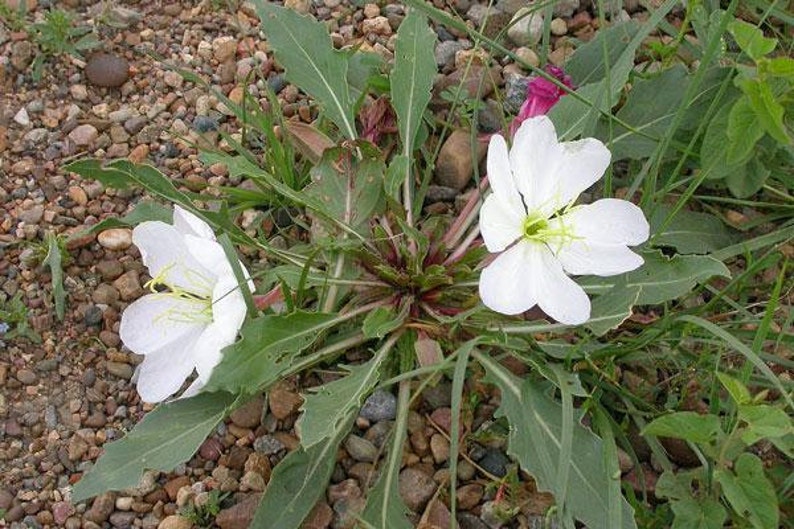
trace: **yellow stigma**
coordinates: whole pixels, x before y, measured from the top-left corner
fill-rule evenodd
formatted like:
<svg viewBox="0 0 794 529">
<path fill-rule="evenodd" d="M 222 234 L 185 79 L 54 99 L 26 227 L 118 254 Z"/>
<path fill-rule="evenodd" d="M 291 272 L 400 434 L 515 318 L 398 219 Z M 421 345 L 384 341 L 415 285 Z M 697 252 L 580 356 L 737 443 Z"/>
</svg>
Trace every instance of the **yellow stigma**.
<svg viewBox="0 0 794 529">
<path fill-rule="evenodd" d="M 549 227 L 550 221 L 541 214 L 535 212 L 529 214 L 525 219 L 522 226 L 523 235 L 526 240 L 543 243 L 551 246 L 560 247 L 566 245 L 579 238 L 573 231 L 573 228 L 563 222 L 559 222 L 553 229 Z M 554 219 L 561 219 L 564 217 L 561 216 Z"/>
<path fill-rule="evenodd" d="M 523 233 L 525 238 L 530 239 L 538 238 L 548 227 L 548 220 L 542 216 L 530 214 L 525 218 L 523 225 Z"/>
</svg>

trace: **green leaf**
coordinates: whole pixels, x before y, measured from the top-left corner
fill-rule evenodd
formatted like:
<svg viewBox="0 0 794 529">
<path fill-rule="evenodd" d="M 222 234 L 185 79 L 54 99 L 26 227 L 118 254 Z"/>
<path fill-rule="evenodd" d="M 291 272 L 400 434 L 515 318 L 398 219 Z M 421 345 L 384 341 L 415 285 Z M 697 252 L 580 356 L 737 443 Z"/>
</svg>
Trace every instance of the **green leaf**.
<svg viewBox="0 0 794 529">
<path fill-rule="evenodd" d="M 414 149 L 416 136 L 424 112 L 430 100 L 432 87 L 437 70 L 433 52 L 435 48 L 436 35 L 429 27 L 425 16 L 415 9 L 411 9 L 399 27 L 395 44 L 394 57 L 394 66 L 390 75 L 392 104 L 397 116 L 399 134 L 403 145 L 402 154 L 410 159 Z"/>
<path fill-rule="evenodd" d="M 655 138 L 661 138 L 667 131 L 689 85 L 690 76 L 682 65 L 676 65 L 651 78 L 638 80 L 631 89 L 625 102 L 615 116 L 635 128 L 636 132 L 628 129 L 617 123 L 613 124 L 610 148 L 614 160 L 627 158 L 634 159 L 646 158 L 654 152 L 659 142 Z M 609 125 L 603 119 L 599 124 L 597 137 L 605 138 L 609 132 Z"/>
<path fill-rule="evenodd" d="M 585 326 L 597 336 L 601 336 L 607 332 L 618 327 L 631 316 L 633 306 L 637 303 L 641 290 L 638 285 L 625 288 L 616 287 L 599 296 L 592 301 L 591 310 L 591 315 Z"/>
<path fill-rule="evenodd" d="M 150 469 L 164 471 L 169 471 L 190 458 L 225 415 L 235 398 L 227 393 L 202 393 L 194 397 L 172 401 L 158 406 L 121 439 L 105 445 L 105 452 L 75 486 L 72 495 L 72 501 L 76 503 L 109 490 L 120 490 L 136 486 L 145 470 Z"/>
<path fill-rule="evenodd" d="M 268 486 L 249 526 L 260 529 L 279 529 L 298 528 L 320 498 L 324 497 L 327 486 L 336 463 L 336 455 L 340 442 L 353 423 L 356 413 L 352 412 L 345 419 L 344 426 L 338 429 L 336 436 L 326 438 L 310 448 L 300 447 L 289 454 L 275 466 Z"/>
<path fill-rule="evenodd" d="M 301 15 L 294 11 L 263 0 L 254 0 L 254 6 L 264 31 L 277 59 L 284 68 L 287 79 L 303 90 L 323 105 L 330 118 L 348 139 L 357 138 L 353 115 L 353 110 L 347 80 L 348 61 L 345 54 L 334 49 L 325 25 L 307 16 Z"/>
<path fill-rule="evenodd" d="M 347 376 L 314 389 L 304 395 L 303 412 L 298 421 L 301 433 L 301 443 L 304 448 L 310 448 L 319 443 L 326 438 L 336 436 L 340 428 L 348 427 L 346 421 L 351 413 L 357 413 L 363 403 L 364 398 L 368 395 L 379 381 L 380 369 L 384 356 L 380 354 L 364 364 L 345 367 L 350 372 Z"/>
<path fill-rule="evenodd" d="M 719 417 L 712 415 L 702 415 L 695 412 L 683 411 L 670 413 L 656 418 L 644 428 L 642 435 L 652 435 L 662 437 L 668 437 L 686 440 L 691 442 L 705 444 L 715 440 L 721 431 L 721 427 Z"/>
<path fill-rule="evenodd" d="M 722 529 L 727 518 L 727 513 L 720 503 L 715 500 L 708 498 L 704 498 L 699 501 L 691 498 L 671 502 L 671 508 L 675 516 L 671 529 Z"/>
<path fill-rule="evenodd" d="M 122 227 L 131 227 L 146 221 L 161 221 L 170 224 L 172 221 L 173 213 L 171 208 L 150 200 L 143 200 L 135 205 L 131 212 L 120 218 L 108 218 L 90 227 L 86 233 L 98 233 L 107 229 Z"/>
<path fill-rule="evenodd" d="M 762 439 L 774 439 L 794 435 L 794 429 L 790 417 L 784 410 L 770 405 L 762 404 L 744 404 L 739 406 L 738 413 L 739 419 L 747 423 L 747 429 L 742 435 L 742 439 L 746 444 L 751 445 Z"/>
<path fill-rule="evenodd" d="M 760 29 L 749 23 L 736 19 L 729 23 L 727 27 L 741 49 L 745 53 L 754 61 L 756 61 L 774 50 L 777 44 L 777 39 L 764 37 L 763 33 Z"/>
<path fill-rule="evenodd" d="M 727 133 L 729 141 L 726 147 L 726 162 L 731 165 L 746 162 L 751 155 L 756 144 L 765 133 L 764 128 L 761 124 L 747 97 L 741 97 L 734 104 L 729 115 Z"/>
<path fill-rule="evenodd" d="M 730 172 L 726 177 L 726 185 L 733 195 L 738 198 L 746 198 L 754 194 L 760 190 L 770 174 L 770 170 L 763 165 L 758 156 L 750 159 L 746 165 L 739 166 L 739 168 Z"/>
<path fill-rule="evenodd" d="M 560 99 L 548 113 L 555 126 L 560 139 L 571 139 L 580 135 L 585 136 L 593 135 L 600 115 L 609 113 L 618 100 L 634 67 L 634 60 L 636 51 L 642 42 L 676 4 L 675 0 L 666 0 L 663 4 L 654 10 L 650 18 L 642 26 L 634 21 L 619 23 L 599 32 L 598 36 L 577 51 L 566 65 L 566 71 L 580 88 L 576 92 L 582 99 L 569 95 Z"/>
<path fill-rule="evenodd" d="M 382 205 L 383 193 L 383 175 L 385 171 L 383 163 L 380 159 L 366 157 L 358 160 L 348 149 L 336 148 L 326 150 L 320 163 L 311 169 L 312 182 L 304 190 L 304 194 L 322 207 L 323 215 L 337 220 L 355 230 L 362 228 L 370 221 L 375 211 Z"/>
<path fill-rule="evenodd" d="M 348 64 L 347 81 L 350 88 L 352 97 L 357 100 L 361 94 L 367 91 L 368 87 L 381 69 L 384 63 L 383 57 L 373 52 L 365 52 L 358 50 L 348 55 Z"/>
<path fill-rule="evenodd" d="M 287 315 L 266 315 L 247 322 L 241 330 L 242 340 L 224 349 L 222 361 L 215 367 L 206 386 L 207 390 L 225 390 L 235 394 L 241 391 L 251 394 L 268 386 L 280 379 L 281 375 L 290 368 L 296 356 L 315 341 L 320 333 L 339 321 L 336 315 L 322 313 L 297 312 Z"/>
<path fill-rule="evenodd" d="M 724 373 L 717 372 L 716 375 L 720 382 L 727 391 L 735 403 L 739 405 L 746 404 L 751 401 L 751 396 L 749 391 L 745 385 L 739 380 Z"/>
<path fill-rule="evenodd" d="M 783 119 L 785 112 L 783 105 L 777 101 L 769 84 L 761 79 L 753 79 L 745 78 L 738 81 L 738 86 L 747 97 L 752 108 L 764 129 L 777 141 L 783 145 L 788 145 L 791 141 L 786 130 Z"/>
<path fill-rule="evenodd" d="M 65 315 L 65 303 L 66 295 L 63 284 L 62 251 L 57 236 L 49 231 L 46 235 L 47 253 L 42 263 L 50 269 L 54 303 L 58 320 L 62 321 Z"/>
<path fill-rule="evenodd" d="M 794 59 L 787 57 L 777 57 L 765 60 L 764 65 L 764 71 L 771 76 L 785 78 L 790 82 L 794 81 Z"/>
<path fill-rule="evenodd" d="M 529 379 L 522 380 L 514 376 L 489 357 L 475 352 L 476 359 L 486 368 L 488 379 L 499 387 L 502 397 L 499 413 L 507 418 L 511 425 L 508 441 L 508 452 L 527 470 L 533 474 L 540 489 L 550 491 L 556 495 L 559 491 L 567 490 L 564 509 L 592 529 L 619 529 L 609 526 L 609 520 L 618 518 L 608 510 L 611 504 L 609 496 L 611 474 L 604 465 L 602 441 L 578 422 L 572 424 L 571 457 L 567 483 L 558 483 L 558 463 L 562 445 L 563 419 L 562 406 L 552 399 Z M 632 508 L 624 499 L 620 501 L 622 528 L 636 528 Z"/>
<path fill-rule="evenodd" d="M 722 487 L 724 495 L 735 511 L 744 518 L 748 518 L 755 529 L 778 529 L 779 515 L 777 498 L 774 486 L 765 475 L 762 460 L 753 454 L 745 452 L 740 455 L 735 462 L 733 472 L 727 469 L 717 469 L 714 473 L 715 480 L 719 482 Z"/>
<path fill-rule="evenodd" d="M 656 304 L 677 298 L 691 291 L 696 284 L 704 282 L 713 276 L 730 277 L 730 272 L 723 263 L 709 256 L 687 255 L 678 255 L 668 258 L 660 252 L 641 253 L 645 261 L 644 265 L 636 270 L 622 275 L 607 278 L 583 277 L 578 281 L 589 293 L 603 293 L 612 288 L 628 288 L 638 286 L 642 288 L 636 304 Z"/>
<path fill-rule="evenodd" d="M 402 499 L 399 492 L 399 474 L 403 461 L 403 449 L 406 436 L 411 388 L 410 380 L 403 380 L 400 384 L 400 390 L 398 398 L 398 411 L 395 423 L 387 460 L 380 468 L 380 475 L 375 485 L 369 493 L 366 506 L 361 516 L 362 521 L 377 529 L 410 529 L 415 526 L 408 522 L 406 515 L 409 511 Z M 455 435 L 454 425 L 451 434 Z"/>
<path fill-rule="evenodd" d="M 379 307 L 367 314 L 362 325 L 362 331 L 367 338 L 381 338 L 402 325 L 407 315 L 403 312 L 397 314 L 394 311 L 384 307 Z"/>
<path fill-rule="evenodd" d="M 657 246 L 663 246 L 675 248 L 679 254 L 707 254 L 729 246 L 737 240 L 734 234 L 718 217 L 711 214 L 684 210 L 679 210 L 670 221 L 666 222 L 668 217 L 672 210 L 668 206 L 660 205 L 654 211 L 649 220 L 652 235 L 652 245 Z"/>
</svg>

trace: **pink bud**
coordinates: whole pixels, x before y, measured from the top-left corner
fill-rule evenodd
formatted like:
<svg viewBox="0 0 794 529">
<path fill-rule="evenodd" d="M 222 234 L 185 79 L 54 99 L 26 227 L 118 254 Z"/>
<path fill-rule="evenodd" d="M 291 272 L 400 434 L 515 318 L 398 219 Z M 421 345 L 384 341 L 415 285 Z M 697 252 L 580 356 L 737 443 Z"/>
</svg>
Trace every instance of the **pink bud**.
<svg viewBox="0 0 794 529">
<path fill-rule="evenodd" d="M 511 137 L 516 131 L 524 120 L 533 117 L 546 114 L 566 92 L 556 84 L 543 77 L 537 76 L 529 82 L 527 89 L 527 97 L 521 107 L 518 114 L 511 124 L 510 129 Z M 547 73 L 553 76 L 568 88 L 574 89 L 572 79 L 560 68 L 549 64 L 545 69 Z"/>
</svg>

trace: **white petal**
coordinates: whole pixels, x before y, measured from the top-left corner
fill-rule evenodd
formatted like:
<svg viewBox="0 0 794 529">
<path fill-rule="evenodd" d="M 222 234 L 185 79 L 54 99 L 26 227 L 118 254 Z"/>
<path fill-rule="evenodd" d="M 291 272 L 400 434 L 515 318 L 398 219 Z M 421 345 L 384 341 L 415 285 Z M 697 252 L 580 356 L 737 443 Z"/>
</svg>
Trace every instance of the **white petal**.
<svg viewBox="0 0 794 529">
<path fill-rule="evenodd" d="M 620 244 L 614 245 L 605 245 L 593 243 L 586 241 L 575 241 L 562 247 L 556 255 L 567 273 L 576 275 L 591 274 L 602 276 L 610 276 L 634 270 L 643 264 L 643 258 L 633 252 L 624 245 Z"/>
<path fill-rule="evenodd" d="M 544 205 L 544 211 L 551 213 L 560 209 L 575 200 L 579 194 L 591 186 L 601 178 L 609 165 L 611 158 L 611 154 L 604 144 L 593 138 L 588 138 L 572 142 L 560 143 L 561 154 L 554 172 L 548 174 L 550 189 L 549 187 L 551 203 Z"/>
<path fill-rule="evenodd" d="M 210 296 L 215 279 L 214 275 L 195 258 L 188 249 L 183 235 L 173 226 L 157 221 L 147 221 L 136 226 L 133 231 L 133 241 L 140 251 L 144 264 L 148 267 L 150 275 L 162 279 L 165 284 L 182 289 L 205 298 Z"/>
<path fill-rule="evenodd" d="M 562 222 L 578 237 L 584 238 L 586 242 L 609 245 L 614 244 L 621 244 L 631 246 L 640 244 L 649 238 L 649 225 L 641 209 L 637 206 L 628 201 L 616 199 L 603 199 L 590 204 L 574 208 L 559 219 L 554 222 Z"/>
<path fill-rule="evenodd" d="M 561 161 L 562 150 L 557 140 L 557 136 L 552 122 L 547 116 L 543 115 L 527 119 L 521 125 L 515 135 L 510 153 L 510 162 L 517 188 L 523 196 L 527 209 L 531 212 L 539 210 L 543 204 L 549 203 L 553 195 L 557 167 Z"/>
<path fill-rule="evenodd" d="M 523 221 L 525 216 L 522 212 L 516 210 L 501 200 L 501 197 L 492 192 L 485 200 L 479 214 L 479 221 L 480 231 L 487 248 L 491 253 L 501 251 L 522 236 Z"/>
<path fill-rule="evenodd" d="M 234 272 L 221 245 L 217 242 L 194 236 L 186 235 L 185 240 L 188 249 L 193 256 L 215 275 L 216 278 L 234 278 Z M 238 261 L 245 278 L 248 279 L 249 288 L 253 292 L 255 287 L 246 268 L 242 263 Z"/>
<path fill-rule="evenodd" d="M 122 315 L 119 332 L 121 340 L 129 349 L 138 354 L 145 355 L 152 354 L 164 348 L 188 341 L 190 337 L 199 335 L 210 321 L 205 311 L 209 302 L 189 299 L 166 293 L 145 295 L 128 306 Z"/>
<path fill-rule="evenodd" d="M 506 142 L 501 135 L 493 135 L 490 140 L 487 158 L 487 170 L 490 186 L 494 193 L 502 203 L 509 205 L 510 209 L 523 214 L 525 211 L 521 196 L 516 187 L 513 174 L 510 163 L 510 159 Z"/>
<path fill-rule="evenodd" d="M 246 316 L 247 308 L 243 297 L 233 277 L 222 281 L 217 284 L 213 293 L 213 321 L 204 330 L 201 337 L 194 350 L 193 355 L 199 377 L 204 383 L 208 380 L 212 371 L 222 358 L 221 350 L 234 342 Z"/>
<path fill-rule="evenodd" d="M 138 370 L 136 388 L 142 399 L 146 402 L 152 403 L 161 401 L 178 391 L 184 382 L 194 369 L 194 364 L 192 356 L 192 352 L 201 334 L 197 334 L 189 339 L 181 342 L 170 347 L 166 347 L 151 355 L 147 355 Z"/>
<path fill-rule="evenodd" d="M 589 319 L 591 306 L 590 301 L 583 289 L 565 274 L 561 264 L 546 246 L 535 245 L 532 271 L 533 289 L 537 297 L 539 307 L 548 315 L 561 323 L 573 325 L 582 324 Z"/>
<path fill-rule="evenodd" d="M 536 263 L 532 258 L 534 247 L 540 245 L 527 241 L 521 241 L 514 246 L 500 255 L 481 272 L 479 284 L 480 297 L 485 305 L 495 311 L 504 314 L 512 315 L 521 313 L 531 308 L 538 302 L 534 294 L 532 277 L 535 273 L 534 267 Z"/>
<path fill-rule="evenodd" d="M 187 235 L 192 235 L 215 241 L 215 236 L 211 227 L 205 222 L 197 216 L 189 211 L 175 204 L 173 215 L 173 226 L 181 233 Z"/>
</svg>

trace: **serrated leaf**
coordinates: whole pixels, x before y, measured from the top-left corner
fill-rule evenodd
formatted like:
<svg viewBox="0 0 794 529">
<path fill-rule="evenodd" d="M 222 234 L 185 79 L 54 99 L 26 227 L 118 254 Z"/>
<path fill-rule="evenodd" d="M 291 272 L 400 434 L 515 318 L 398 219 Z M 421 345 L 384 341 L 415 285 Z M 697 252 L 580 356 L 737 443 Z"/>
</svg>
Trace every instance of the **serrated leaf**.
<svg viewBox="0 0 794 529">
<path fill-rule="evenodd" d="M 136 486 L 146 469 L 169 471 L 190 458 L 225 415 L 236 398 L 228 393 L 202 393 L 194 397 L 173 401 L 159 406 L 147 415 L 123 438 L 105 445 L 105 452 L 75 486 L 72 495 L 72 501 L 76 503 L 109 490 L 120 490 Z"/>
<path fill-rule="evenodd" d="M 637 286 L 642 288 L 636 303 L 640 305 L 649 304 L 657 304 L 677 298 L 690 292 L 695 285 L 715 276 L 730 277 L 730 272 L 723 263 L 709 256 L 687 255 L 678 255 L 668 258 L 660 252 L 642 253 L 645 263 L 637 270 L 618 276 L 604 278 L 584 277 L 579 282 L 589 293 L 604 293 L 611 288 L 629 288 Z"/>
<path fill-rule="evenodd" d="M 666 222 L 668 216 L 671 212 L 671 208 L 661 205 L 655 209 L 649 221 L 653 235 L 651 243 L 655 246 L 668 246 L 676 249 L 678 253 L 687 254 L 707 254 L 729 246 L 736 241 L 735 233 L 718 218 L 712 214 L 682 210 L 678 211 L 670 221 Z"/>
<path fill-rule="evenodd" d="M 342 378 L 319 387 L 304 395 L 304 402 L 301 408 L 303 412 L 299 420 L 301 435 L 301 443 L 304 448 L 310 448 L 319 443 L 325 438 L 338 435 L 338 429 L 347 427 L 346 421 L 351 413 L 357 413 L 366 397 L 379 381 L 380 369 L 384 356 L 380 354 L 364 364 L 346 367 L 349 373 Z"/>
<path fill-rule="evenodd" d="M 232 393 L 245 392 L 251 394 L 276 382 L 291 365 L 296 356 L 315 341 L 320 333 L 332 326 L 338 321 L 338 317 L 331 314 L 303 312 L 299 311 L 288 315 L 266 315 L 247 322 L 241 330 L 242 340 L 224 349 L 222 360 L 214 369 L 206 386 L 206 390 L 225 390 Z"/>
<path fill-rule="evenodd" d="M 379 307 L 367 314 L 362 325 L 362 331 L 366 338 L 381 338 L 390 332 L 401 326 L 405 320 L 406 314 L 402 313 L 395 313 L 394 311 L 384 307 Z"/>
<path fill-rule="evenodd" d="M 742 439 L 746 444 L 751 445 L 762 439 L 780 439 L 794 435 L 794 430 L 791 419 L 787 413 L 781 409 L 770 405 L 762 404 L 745 404 L 739 406 L 738 413 L 739 419 L 747 423 L 747 429 L 742 435 Z M 791 450 L 786 450 L 788 456 Z"/>
<path fill-rule="evenodd" d="M 688 411 L 670 413 L 656 418 L 644 428 L 642 434 L 681 439 L 696 443 L 708 443 L 716 439 L 721 430 L 720 418 L 711 414 L 704 415 Z"/>
<path fill-rule="evenodd" d="M 63 284 L 63 279 L 62 258 L 61 249 L 56 235 L 50 232 L 46 234 L 47 252 L 42 264 L 46 266 L 50 269 L 51 277 L 52 293 L 56 311 L 56 315 L 59 321 L 62 321 L 65 315 L 65 303 L 66 295 Z"/>
<path fill-rule="evenodd" d="M 720 468 L 714 471 L 715 480 L 719 482 L 722 487 L 722 491 L 733 509 L 743 518 L 749 519 L 755 529 L 778 529 L 779 515 L 777 498 L 774 486 L 765 475 L 762 460 L 753 454 L 745 452 L 740 455 L 734 463 L 733 471 Z"/>
<path fill-rule="evenodd" d="M 625 288 L 616 287 L 592 300 L 590 318 L 584 325 L 597 336 L 601 336 L 607 332 L 618 327 L 631 316 L 633 306 L 637 303 L 641 290 L 638 285 Z"/>
<path fill-rule="evenodd" d="M 783 145 L 789 145 L 791 141 L 785 127 L 784 120 L 785 109 L 782 104 L 778 101 L 773 93 L 770 84 L 759 79 L 742 79 L 737 85 L 747 97 L 750 105 L 764 130 L 769 134 L 777 141 Z"/>
<path fill-rule="evenodd" d="M 284 67 L 286 78 L 322 104 L 330 118 L 347 138 L 355 139 L 357 135 L 354 123 L 353 110 L 347 80 L 348 61 L 345 54 L 334 49 L 325 25 L 307 16 L 301 15 L 295 11 L 263 0 L 254 0 L 254 6 L 263 29 L 278 61 Z"/>
<path fill-rule="evenodd" d="M 618 518 L 610 515 L 609 483 L 612 478 L 610 469 L 604 466 L 602 441 L 594 434 L 579 423 L 574 421 L 570 465 L 567 484 L 557 483 L 558 473 L 558 460 L 562 446 L 562 406 L 533 384 L 530 379 L 523 380 L 514 376 L 491 359 L 482 355 L 477 355 L 478 360 L 484 365 L 488 374 L 488 379 L 499 387 L 502 397 L 499 413 L 507 418 L 510 424 L 508 451 L 524 468 L 533 474 L 540 489 L 550 491 L 555 494 L 562 489 L 567 491 L 565 509 L 591 529 L 618 529 L 609 526 L 609 520 Z M 623 498 L 620 503 L 622 511 L 619 515 L 623 523 L 621 528 L 636 528 L 632 508 Z"/>
<path fill-rule="evenodd" d="M 326 438 L 310 448 L 300 447 L 289 454 L 275 466 L 266 490 L 249 526 L 259 529 L 297 529 L 312 510 L 319 499 L 324 495 L 336 462 L 336 453 L 343 437 L 354 421 L 356 414 L 351 412 L 346 418 L 344 427 L 339 429 L 336 436 Z"/>
</svg>

